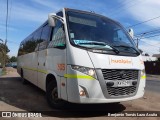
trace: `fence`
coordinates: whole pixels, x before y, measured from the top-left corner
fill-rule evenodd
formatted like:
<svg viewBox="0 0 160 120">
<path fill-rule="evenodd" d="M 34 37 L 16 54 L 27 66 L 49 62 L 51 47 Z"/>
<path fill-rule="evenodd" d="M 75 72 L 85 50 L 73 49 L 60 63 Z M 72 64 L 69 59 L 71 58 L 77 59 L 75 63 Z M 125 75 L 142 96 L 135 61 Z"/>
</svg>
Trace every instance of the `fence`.
<svg viewBox="0 0 160 120">
<path fill-rule="evenodd" d="M 151 74 L 160 75 L 160 62 L 152 61 L 143 62 L 145 63 L 145 69 L 147 74 Z"/>
</svg>

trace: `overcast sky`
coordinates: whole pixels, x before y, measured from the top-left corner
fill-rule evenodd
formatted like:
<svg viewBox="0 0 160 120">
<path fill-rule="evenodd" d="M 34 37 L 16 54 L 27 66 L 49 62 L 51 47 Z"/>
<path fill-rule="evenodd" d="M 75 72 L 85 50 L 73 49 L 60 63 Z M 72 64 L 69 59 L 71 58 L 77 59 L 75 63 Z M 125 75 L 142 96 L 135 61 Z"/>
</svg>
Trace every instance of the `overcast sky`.
<svg viewBox="0 0 160 120">
<path fill-rule="evenodd" d="M 11 56 L 17 56 L 17 52 L 19 47 L 20 42 L 37 28 L 46 20 L 47 20 L 48 14 L 48 13 L 57 11 L 64 7 L 72 8 L 82 10 L 93 11 L 96 13 L 104 15 L 113 19 L 120 22 L 123 26 L 127 28 L 127 27 L 160 16 L 160 1 L 158 0 L 112 0 L 114 1 L 108 0 L 9 0 L 9 20 L 8 37 L 8 41 L 7 45 L 8 45 L 10 50 L 11 50 L 9 54 Z M 141 39 L 139 48 L 146 52 L 150 54 L 159 53 L 160 45 L 160 36 L 156 36 L 158 37 L 154 37 L 145 39 Z M 160 29 L 160 17 L 158 18 L 133 27 L 135 34 L 136 34 L 156 29 Z M 5 40 L 6 32 L 5 28 L 6 10 L 6 1 L 8 0 L 0 0 L 0 38 L 4 40 Z"/>
</svg>

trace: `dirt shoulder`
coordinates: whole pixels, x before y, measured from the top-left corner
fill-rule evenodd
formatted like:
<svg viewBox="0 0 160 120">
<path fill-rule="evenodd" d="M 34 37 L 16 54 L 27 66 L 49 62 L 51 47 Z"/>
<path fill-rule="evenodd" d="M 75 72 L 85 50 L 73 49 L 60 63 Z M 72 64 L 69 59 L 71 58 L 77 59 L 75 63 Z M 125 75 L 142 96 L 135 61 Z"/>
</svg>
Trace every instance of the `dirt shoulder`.
<svg viewBox="0 0 160 120">
<path fill-rule="evenodd" d="M 6 74 L 2 76 L 0 76 L 0 78 L 14 77 L 19 77 L 19 74 L 17 73 L 17 69 L 16 69 L 12 67 L 6 67 Z"/>
<path fill-rule="evenodd" d="M 160 80 L 160 75 L 155 75 L 147 74 L 147 80 L 152 80 L 152 79 L 156 80 Z"/>
</svg>

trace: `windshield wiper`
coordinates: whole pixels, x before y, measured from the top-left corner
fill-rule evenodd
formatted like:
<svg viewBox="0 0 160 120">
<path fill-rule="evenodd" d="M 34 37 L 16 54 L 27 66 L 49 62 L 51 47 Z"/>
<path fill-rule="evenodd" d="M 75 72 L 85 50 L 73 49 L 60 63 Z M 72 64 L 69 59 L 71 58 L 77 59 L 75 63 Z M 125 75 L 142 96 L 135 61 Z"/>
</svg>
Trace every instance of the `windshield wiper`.
<svg viewBox="0 0 160 120">
<path fill-rule="evenodd" d="M 140 55 L 140 53 L 136 48 L 129 46 L 124 45 L 120 45 L 118 46 L 113 46 L 115 47 L 119 47 L 130 48 L 134 50 L 135 52 L 136 50 L 136 54 L 139 55 Z"/>
<path fill-rule="evenodd" d="M 82 44 L 95 45 L 99 45 L 106 46 L 106 45 L 112 48 L 115 53 L 118 54 L 119 52 L 119 50 L 113 46 L 107 43 L 103 42 L 100 42 L 93 41 L 84 43 L 79 43 L 77 44 Z M 103 48 L 99 48 L 97 49 L 101 49 Z"/>
<path fill-rule="evenodd" d="M 79 43 L 77 44 L 83 44 L 96 45 L 101 45 L 106 46 L 106 43 L 102 42 L 90 41 L 91 42 Z"/>
</svg>

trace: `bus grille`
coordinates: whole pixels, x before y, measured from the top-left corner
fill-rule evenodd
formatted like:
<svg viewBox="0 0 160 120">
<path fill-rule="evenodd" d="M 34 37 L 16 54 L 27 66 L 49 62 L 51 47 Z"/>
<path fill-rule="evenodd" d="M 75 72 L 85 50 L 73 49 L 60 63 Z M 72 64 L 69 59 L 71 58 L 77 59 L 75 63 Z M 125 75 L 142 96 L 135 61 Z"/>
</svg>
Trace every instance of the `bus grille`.
<svg viewBox="0 0 160 120">
<path fill-rule="evenodd" d="M 137 85 L 127 86 L 120 87 L 116 86 L 112 87 L 106 86 L 107 88 L 108 94 L 110 97 L 114 97 L 129 96 L 134 95 L 136 92 L 138 84 L 139 72 L 138 70 L 119 70 L 119 69 L 117 70 L 113 69 L 115 70 L 109 69 L 102 69 L 103 76 L 105 81 L 107 82 L 108 81 L 112 81 L 127 80 L 137 81 Z"/>
<path fill-rule="evenodd" d="M 106 69 L 102 69 L 103 76 L 105 80 L 138 80 L 138 70 L 114 70 Z M 123 73 L 125 76 L 122 76 Z"/>
<path fill-rule="evenodd" d="M 114 97 L 119 96 L 124 96 L 133 95 L 134 94 L 136 90 L 136 86 L 130 86 L 128 87 L 107 87 L 108 93 L 109 95 Z"/>
</svg>

